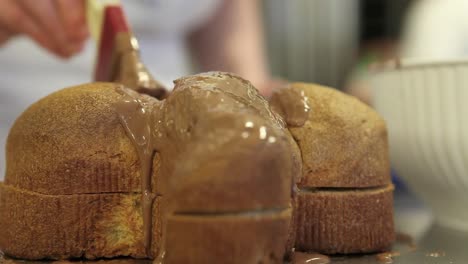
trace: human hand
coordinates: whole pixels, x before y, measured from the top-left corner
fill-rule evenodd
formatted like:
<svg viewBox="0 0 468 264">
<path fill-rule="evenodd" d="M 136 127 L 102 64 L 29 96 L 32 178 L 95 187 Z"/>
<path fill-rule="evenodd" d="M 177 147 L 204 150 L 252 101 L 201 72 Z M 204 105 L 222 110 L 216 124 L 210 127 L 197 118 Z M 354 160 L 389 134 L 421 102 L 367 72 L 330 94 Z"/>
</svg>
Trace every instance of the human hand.
<svg viewBox="0 0 468 264">
<path fill-rule="evenodd" d="M 5 43 L 14 36 L 21 35 L 25 35 L 50 52 L 62 58 L 67 58 L 81 51 L 89 34 L 86 23 L 85 10 L 85 0 L 0 0 L 0 45 Z"/>
</svg>

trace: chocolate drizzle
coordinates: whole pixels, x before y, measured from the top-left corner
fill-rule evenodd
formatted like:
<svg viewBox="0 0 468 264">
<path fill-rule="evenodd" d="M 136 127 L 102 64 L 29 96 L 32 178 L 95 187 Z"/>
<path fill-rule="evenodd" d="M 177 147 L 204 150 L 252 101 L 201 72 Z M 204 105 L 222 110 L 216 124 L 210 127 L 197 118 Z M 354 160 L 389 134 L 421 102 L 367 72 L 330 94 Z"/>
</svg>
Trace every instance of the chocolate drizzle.
<svg viewBox="0 0 468 264">
<path fill-rule="evenodd" d="M 152 255 L 152 246 L 153 202 L 156 197 L 164 197 L 158 205 L 158 213 L 161 226 L 161 236 L 159 240 L 159 249 L 154 263 L 164 263 L 167 258 L 166 245 L 167 222 L 171 215 L 193 210 L 197 213 L 211 212 L 195 192 L 186 190 L 206 188 L 206 184 L 197 185 L 197 177 L 191 178 L 198 173 L 205 176 L 212 174 L 219 175 L 217 170 L 221 170 L 225 177 L 238 178 L 237 170 L 250 171 L 259 164 L 266 163 L 273 158 L 281 165 L 281 173 L 276 166 L 262 166 L 263 174 L 270 178 L 274 175 L 285 175 L 285 178 L 278 178 L 274 186 L 288 186 L 283 189 L 271 189 L 277 194 L 274 206 L 288 206 L 289 176 L 294 166 L 290 161 L 291 157 L 286 150 L 292 140 L 281 117 L 271 110 L 266 100 L 262 98 L 250 83 L 236 76 L 223 73 L 213 72 L 182 78 L 176 81 L 176 86 L 172 94 L 162 101 L 120 86 L 117 91 L 121 96 L 115 107 L 125 131 L 135 146 L 140 160 L 141 170 L 141 185 L 144 232 L 144 243 L 148 256 Z M 246 199 L 242 206 L 237 198 L 217 205 L 216 210 L 223 210 L 227 202 L 231 208 L 240 206 L 241 210 L 254 210 L 251 200 Z M 213 158 L 235 168 L 227 167 L 214 168 L 207 166 Z M 160 165 L 156 171 L 152 171 L 154 154 L 160 155 Z M 270 194 L 267 200 L 261 196 L 255 201 L 259 205 L 272 199 Z M 205 195 L 211 195 L 212 189 L 204 191 Z M 252 153 L 257 147 L 262 153 Z M 247 153 L 250 160 L 244 160 Z"/>
<path fill-rule="evenodd" d="M 119 114 L 121 122 L 124 127 L 127 134 L 135 146 L 139 157 L 141 170 L 140 172 L 141 178 L 141 188 L 142 196 L 144 244 L 148 255 L 151 243 L 152 225 L 152 207 L 155 196 L 151 187 L 151 177 L 152 161 L 154 153 L 154 149 L 152 146 L 150 121 L 152 117 L 148 114 L 151 112 L 149 98 L 145 102 L 145 97 L 141 96 L 133 91 L 119 86 L 116 90 L 122 97 L 121 101 L 115 105 L 116 110 Z"/>
<path fill-rule="evenodd" d="M 289 87 L 279 89 L 274 92 L 271 98 L 270 103 L 273 109 L 277 111 L 284 119 L 289 127 L 299 127 L 303 126 L 309 117 L 310 107 L 308 99 L 303 90 L 294 89 Z"/>
<path fill-rule="evenodd" d="M 303 90 L 293 88 L 289 86 L 274 91 L 270 99 L 270 107 L 284 119 L 288 127 L 301 127 L 306 123 L 309 118 L 311 108 L 309 104 L 309 99 Z M 302 174 L 302 160 L 301 153 L 298 147 L 298 145 L 294 138 L 290 134 L 290 145 L 292 149 L 292 155 L 295 165 L 292 167 L 296 169 L 291 172 L 293 176 L 291 179 L 292 182 L 291 187 L 291 199 L 294 203 L 300 190 L 296 184 L 301 180 Z M 296 224 L 295 213 L 293 213 L 291 231 L 292 235 L 290 236 L 288 244 L 293 251 L 291 245 L 294 245 L 295 235 L 294 229 Z M 292 210 L 295 210 L 294 206 Z M 293 252 L 289 252 L 290 255 Z M 303 254 L 302 252 L 297 254 Z"/>
</svg>

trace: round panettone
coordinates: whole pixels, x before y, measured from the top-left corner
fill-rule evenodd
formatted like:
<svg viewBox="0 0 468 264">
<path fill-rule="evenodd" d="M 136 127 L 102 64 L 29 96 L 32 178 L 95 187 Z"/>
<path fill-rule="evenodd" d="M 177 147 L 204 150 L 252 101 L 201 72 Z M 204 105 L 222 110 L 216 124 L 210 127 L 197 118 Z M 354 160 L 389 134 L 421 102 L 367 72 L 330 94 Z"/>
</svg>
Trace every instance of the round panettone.
<svg viewBox="0 0 468 264">
<path fill-rule="evenodd" d="M 269 105 L 248 82 L 236 76 L 215 72 L 177 79 L 174 91 L 163 101 L 131 91 L 117 84 L 97 83 L 68 88 L 50 95 L 31 106 L 17 120 L 8 138 L 6 183 L 0 183 L 0 225 L 9 227 L 0 229 L 0 248 L 8 255 L 27 259 L 106 258 L 122 256 L 141 258 L 163 258 L 166 263 L 176 263 L 188 259 L 195 263 L 217 261 L 221 255 L 227 258 L 224 263 L 257 262 L 282 263 L 286 249 L 286 242 L 291 231 L 291 190 L 293 173 L 298 172 L 297 159 L 292 153 L 292 139 L 280 117 L 269 109 Z M 199 244 L 189 250 L 182 250 L 188 237 Z M 212 251 L 215 244 L 220 251 Z"/>
<path fill-rule="evenodd" d="M 138 196 L 140 189 L 140 162 L 136 151 L 120 122 L 119 117 L 112 106 L 121 99 L 115 89 L 120 85 L 107 83 L 94 83 L 61 90 L 46 97 L 29 107 L 16 121 L 10 132 L 7 143 L 7 167 L 4 185 L 0 183 L 0 226 L 8 226 L 0 229 L 0 248 L 7 254 L 25 259 L 85 257 L 92 258 L 125 255 L 140 257 L 146 256 L 142 241 L 141 218 L 137 212 L 141 208 Z"/>
<path fill-rule="evenodd" d="M 390 173 L 387 132 L 384 120 L 371 108 L 356 98 L 345 94 L 335 89 L 313 84 L 299 83 L 294 83 L 288 87 L 273 94 L 271 101 L 273 108 L 281 112 L 284 104 L 293 104 L 288 100 L 290 94 L 296 93 L 301 94 L 305 97 L 310 108 L 310 113 L 302 126 L 292 126 L 288 127 L 301 150 L 303 162 L 303 179 L 297 184 L 301 187 L 348 187 L 352 188 L 359 187 L 373 187 L 382 186 L 390 183 Z"/>
<path fill-rule="evenodd" d="M 288 127 L 301 151 L 302 161 L 302 176 L 297 182 L 297 191 L 294 201 L 295 250 L 331 254 L 366 253 L 387 250 L 395 239 L 393 217 L 393 186 L 391 182 L 390 174 L 387 133 L 384 121 L 375 111 L 357 99 L 334 89 L 313 84 L 293 83 L 289 87 L 276 91 L 273 95 L 270 102 L 273 108 L 283 115 L 285 120 L 292 120 L 297 122 L 288 122 Z M 300 107 L 308 109 L 309 115 L 298 115 Z"/>
<path fill-rule="evenodd" d="M 119 94 L 114 91 L 118 84 L 102 83 L 94 83 L 61 90 L 46 97 L 30 106 L 16 121 L 11 129 L 8 137 L 6 150 L 7 164 L 5 183 L 17 188 L 42 194 L 59 195 L 86 193 L 103 193 L 134 192 L 140 190 L 139 164 L 138 157 L 130 139 L 126 135 L 120 123 L 119 117 L 112 107 L 119 99 Z"/>
<path fill-rule="evenodd" d="M 29 107 L 15 122 L 7 140 L 7 168 L 5 181 L 0 185 L 0 250 L 13 257 L 25 259 L 66 259 L 75 258 L 94 259 L 119 257 L 148 258 L 160 263 L 284 263 L 294 250 L 330 254 L 364 253 L 386 250 L 394 239 L 392 186 L 389 172 L 388 147 L 385 123 L 374 111 L 356 99 L 329 88 L 315 85 L 298 83 L 277 91 L 266 101 L 248 81 L 229 73 L 211 72 L 176 79 L 174 89 L 163 101 L 138 93 L 119 84 L 96 83 L 67 88 L 47 96 Z"/>
</svg>

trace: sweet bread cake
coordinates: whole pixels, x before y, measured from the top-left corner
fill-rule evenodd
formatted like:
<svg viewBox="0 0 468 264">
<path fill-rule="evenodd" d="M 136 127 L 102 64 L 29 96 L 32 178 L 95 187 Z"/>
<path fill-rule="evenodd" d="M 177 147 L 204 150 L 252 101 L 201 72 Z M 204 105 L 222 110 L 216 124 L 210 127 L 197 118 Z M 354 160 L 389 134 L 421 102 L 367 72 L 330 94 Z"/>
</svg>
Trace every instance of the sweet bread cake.
<svg viewBox="0 0 468 264">
<path fill-rule="evenodd" d="M 291 107 L 291 94 L 302 94 L 311 112 L 300 124 L 289 122 L 288 127 L 302 153 L 302 176 L 297 185 L 297 194 L 295 198 L 295 217 L 296 235 L 295 244 L 296 250 L 318 252 L 327 254 L 364 253 L 384 250 L 389 247 L 394 239 L 393 212 L 393 187 L 391 183 L 386 126 L 382 118 L 374 111 L 357 99 L 330 88 L 312 84 L 294 83 L 289 87 L 278 91 L 271 97 L 271 106 L 287 119 L 298 111 Z"/>
<path fill-rule="evenodd" d="M 392 186 L 390 182 L 385 124 L 377 114 L 356 100 L 331 89 L 303 84 L 295 84 L 274 94 L 268 103 L 249 82 L 229 73 L 212 72 L 185 77 L 175 81 L 175 89 L 163 101 L 137 93 L 118 84 L 96 83 L 67 88 L 52 94 L 32 105 L 16 120 L 7 140 L 7 168 L 4 183 L 0 183 L 0 227 L 0 247 L 7 255 L 24 259 L 109 258 L 123 256 L 154 259 L 161 263 L 240 263 L 281 263 L 294 249 L 331 254 L 383 251 L 393 240 Z"/>
</svg>

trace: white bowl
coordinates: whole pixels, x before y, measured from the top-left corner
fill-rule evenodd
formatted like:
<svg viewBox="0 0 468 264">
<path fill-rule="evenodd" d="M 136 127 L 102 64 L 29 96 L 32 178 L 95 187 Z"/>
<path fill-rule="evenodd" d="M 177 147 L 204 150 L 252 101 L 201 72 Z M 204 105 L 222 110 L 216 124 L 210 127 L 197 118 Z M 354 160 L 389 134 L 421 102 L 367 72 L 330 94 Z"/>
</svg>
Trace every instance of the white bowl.
<svg viewBox="0 0 468 264">
<path fill-rule="evenodd" d="M 445 226 L 459 229 L 468 230 L 468 60 L 437 62 L 428 62 L 412 60 L 403 60 L 400 66 L 389 69 L 375 75 L 371 82 L 373 89 L 374 106 L 387 122 L 392 165 L 403 179 L 408 183 L 409 187 L 431 207 L 436 221 Z"/>
</svg>

